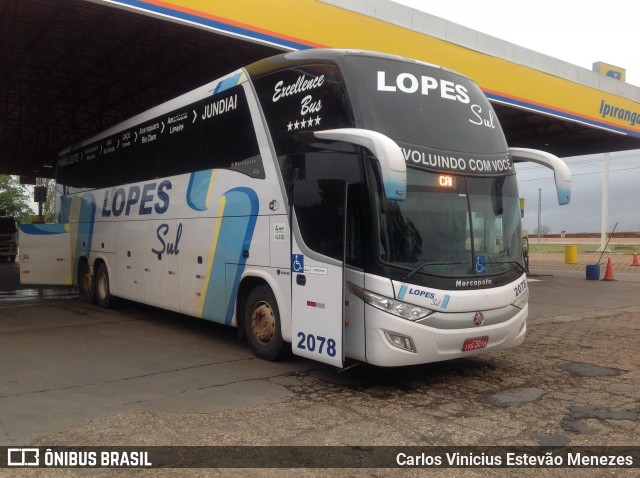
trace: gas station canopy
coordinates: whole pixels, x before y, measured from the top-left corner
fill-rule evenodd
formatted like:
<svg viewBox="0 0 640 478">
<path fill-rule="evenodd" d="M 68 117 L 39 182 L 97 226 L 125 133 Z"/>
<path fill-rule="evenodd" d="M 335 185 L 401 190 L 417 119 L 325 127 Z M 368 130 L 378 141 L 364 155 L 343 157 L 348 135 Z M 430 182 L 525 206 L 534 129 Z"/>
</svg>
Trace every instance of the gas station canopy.
<svg viewBox="0 0 640 478">
<path fill-rule="evenodd" d="M 54 162 L 59 151 L 116 123 L 249 63 L 285 51 L 319 47 L 366 49 L 397 54 L 440 65 L 461 72 L 477 82 L 491 101 L 511 146 L 536 148 L 565 156 L 640 148 L 640 88 L 523 48 L 389 1 L 328 0 L 203 2 L 192 0 L 56 0 L 0 0 L 0 173 L 52 178 Z"/>
</svg>

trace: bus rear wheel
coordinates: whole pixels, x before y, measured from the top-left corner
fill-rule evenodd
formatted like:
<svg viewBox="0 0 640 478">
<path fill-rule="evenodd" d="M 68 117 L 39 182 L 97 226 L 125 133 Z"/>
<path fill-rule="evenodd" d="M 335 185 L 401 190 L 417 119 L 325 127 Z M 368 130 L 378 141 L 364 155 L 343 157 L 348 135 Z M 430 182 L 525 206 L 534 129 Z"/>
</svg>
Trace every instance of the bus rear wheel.
<svg viewBox="0 0 640 478">
<path fill-rule="evenodd" d="M 285 342 L 282 338 L 280 316 L 276 300 L 270 288 L 265 285 L 259 285 L 251 290 L 247 298 L 244 314 L 244 329 L 250 347 L 254 354 L 260 358 L 271 361 L 277 361 L 285 358 L 288 352 Z"/>
<path fill-rule="evenodd" d="M 80 294 L 83 296 L 84 300 L 88 303 L 94 303 L 96 299 L 94 283 L 93 277 L 92 277 L 89 265 L 86 260 L 82 260 L 78 265 L 77 276 L 77 282 Z"/>
<path fill-rule="evenodd" d="M 108 271 L 106 264 L 100 263 L 97 270 L 95 278 L 95 292 L 98 305 L 103 308 L 111 308 L 115 303 L 115 299 L 110 292 L 110 283 Z"/>
</svg>

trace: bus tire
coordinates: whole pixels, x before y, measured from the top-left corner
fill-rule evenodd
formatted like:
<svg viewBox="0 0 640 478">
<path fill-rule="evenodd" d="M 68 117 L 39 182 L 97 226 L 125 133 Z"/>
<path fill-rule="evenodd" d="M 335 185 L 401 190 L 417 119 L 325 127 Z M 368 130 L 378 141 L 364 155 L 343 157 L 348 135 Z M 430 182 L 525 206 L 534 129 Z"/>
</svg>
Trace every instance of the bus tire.
<svg viewBox="0 0 640 478">
<path fill-rule="evenodd" d="M 101 262 L 98 267 L 95 278 L 95 295 L 99 306 L 107 309 L 113 307 L 115 304 L 115 299 L 110 292 L 110 283 L 108 271 L 106 264 Z"/>
<path fill-rule="evenodd" d="M 288 351 L 281 333 L 281 322 L 278 307 L 273 293 L 269 287 L 263 284 L 253 288 L 248 295 L 244 313 L 244 330 L 251 350 L 257 357 L 271 361 L 281 360 L 287 356 Z"/>
<path fill-rule="evenodd" d="M 78 289 L 80 294 L 87 303 L 95 303 L 96 301 L 95 282 L 91 273 L 89 265 L 86 260 L 81 260 L 78 265 L 77 276 Z"/>
</svg>

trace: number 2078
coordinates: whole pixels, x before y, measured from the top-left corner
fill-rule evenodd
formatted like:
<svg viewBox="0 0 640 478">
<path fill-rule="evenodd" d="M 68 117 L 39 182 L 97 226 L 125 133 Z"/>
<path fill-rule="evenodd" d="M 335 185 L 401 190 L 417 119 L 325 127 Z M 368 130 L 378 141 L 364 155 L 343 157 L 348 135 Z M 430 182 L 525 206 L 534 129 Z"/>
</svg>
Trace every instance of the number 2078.
<svg viewBox="0 0 640 478">
<path fill-rule="evenodd" d="M 320 354 L 326 353 L 330 357 L 336 357 L 336 344 L 335 340 L 330 338 L 328 339 L 324 337 L 311 334 L 305 334 L 304 332 L 300 332 L 296 335 L 299 339 L 297 344 L 297 348 L 311 352 L 316 352 Z"/>
</svg>

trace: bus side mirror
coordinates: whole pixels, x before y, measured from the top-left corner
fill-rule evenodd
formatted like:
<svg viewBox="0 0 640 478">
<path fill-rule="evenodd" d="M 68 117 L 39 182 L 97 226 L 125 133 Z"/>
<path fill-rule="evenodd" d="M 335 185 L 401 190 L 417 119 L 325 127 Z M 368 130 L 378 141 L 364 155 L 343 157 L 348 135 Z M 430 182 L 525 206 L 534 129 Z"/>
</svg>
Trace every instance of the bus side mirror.
<svg viewBox="0 0 640 478">
<path fill-rule="evenodd" d="M 556 186 L 558 201 L 559 205 L 565 205 L 570 203 L 572 180 L 571 173 L 566 163 L 556 156 L 546 152 L 538 150 L 522 148 L 510 148 L 513 162 L 526 162 L 528 161 L 540 164 L 554 171 L 555 182 Z"/>
<path fill-rule="evenodd" d="M 316 131 L 312 133 L 317 139 L 341 141 L 363 146 L 371 151 L 380 164 L 385 197 L 392 200 L 403 201 L 406 196 L 406 165 L 401 148 L 390 138 L 382 134 L 370 130 L 355 128 L 341 128 L 332 130 Z"/>
</svg>

